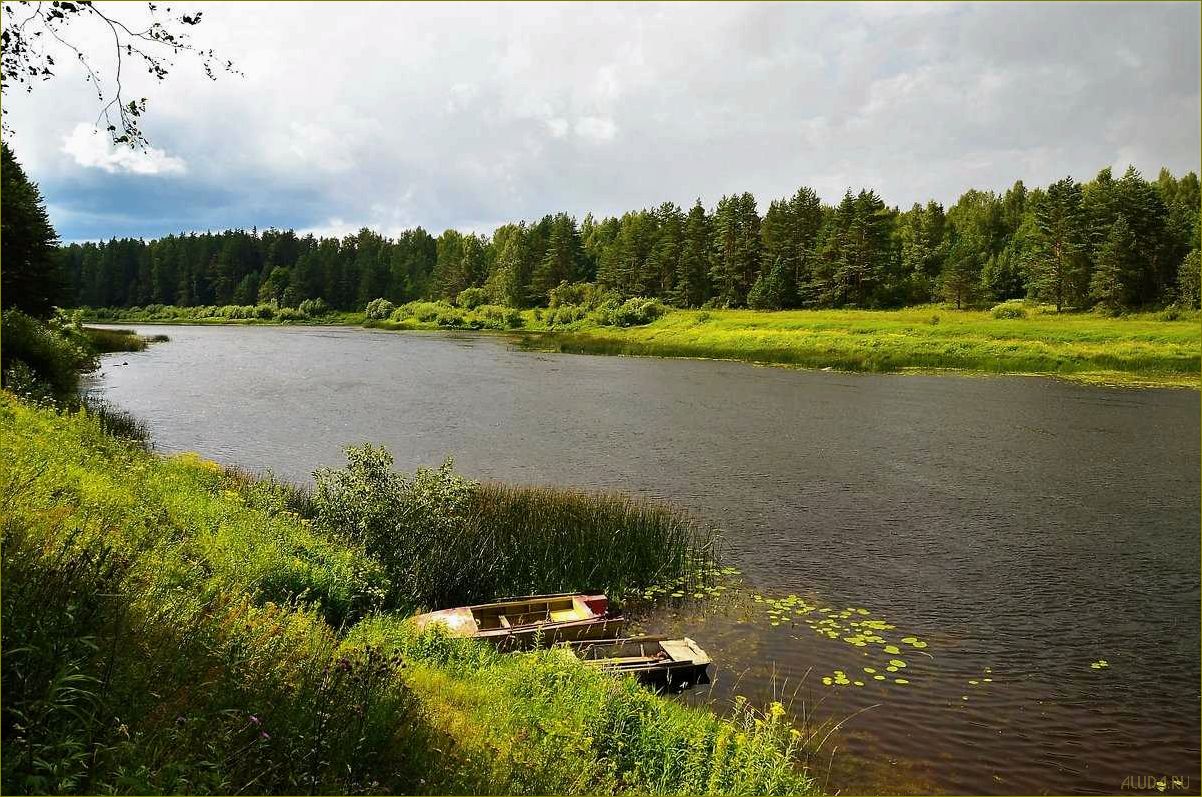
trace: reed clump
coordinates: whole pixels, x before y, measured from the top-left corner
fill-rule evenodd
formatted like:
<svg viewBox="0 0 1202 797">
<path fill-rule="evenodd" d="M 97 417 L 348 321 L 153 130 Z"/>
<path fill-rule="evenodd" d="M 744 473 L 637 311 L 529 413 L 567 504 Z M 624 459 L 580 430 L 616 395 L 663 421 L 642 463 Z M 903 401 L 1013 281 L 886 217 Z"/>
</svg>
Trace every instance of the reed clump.
<svg viewBox="0 0 1202 797">
<path fill-rule="evenodd" d="M 99 354 L 117 352 L 136 352 L 145 350 L 150 341 L 133 330 L 129 329 L 85 327 L 83 329 L 94 351 Z"/>
<path fill-rule="evenodd" d="M 320 529 L 360 547 L 384 566 L 390 581 L 389 605 L 395 608 L 442 607 L 490 600 L 498 596 L 584 590 L 609 591 L 615 598 L 666 579 L 681 578 L 703 569 L 715 554 L 715 535 L 679 511 L 617 495 L 591 494 L 555 488 L 520 487 L 472 482 L 455 473 L 450 459 L 437 469 L 422 468 L 411 476 L 394 471 L 392 455 L 383 448 L 368 445 L 347 448 L 347 468 L 318 470 L 312 502 L 314 521 Z"/>
</svg>

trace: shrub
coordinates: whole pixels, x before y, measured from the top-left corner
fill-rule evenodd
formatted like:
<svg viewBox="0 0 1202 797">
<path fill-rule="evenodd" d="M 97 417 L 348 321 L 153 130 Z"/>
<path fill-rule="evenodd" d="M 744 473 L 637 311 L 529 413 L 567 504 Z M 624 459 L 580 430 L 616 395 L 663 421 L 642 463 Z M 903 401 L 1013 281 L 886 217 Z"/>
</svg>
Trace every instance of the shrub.
<svg viewBox="0 0 1202 797">
<path fill-rule="evenodd" d="M 616 326 L 625 327 L 646 324 L 651 322 L 668 312 L 668 308 L 657 299 L 650 299 L 642 297 L 632 297 L 624 302 L 610 313 L 610 323 Z"/>
<path fill-rule="evenodd" d="M 456 304 L 460 307 L 467 310 L 473 310 L 482 305 L 488 303 L 488 293 L 483 288 L 477 287 L 470 287 L 461 291 L 456 298 Z"/>
<path fill-rule="evenodd" d="M 395 305 L 390 301 L 384 298 L 378 298 L 371 301 L 367 304 L 365 312 L 368 319 L 373 320 L 384 320 L 389 318 L 395 309 Z"/>
<path fill-rule="evenodd" d="M 475 329 L 495 329 L 499 330 L 520 327 L 523 322 L 521 311 L 516 309 L 500 305 L 486 304 L 479 306 L 467 316 L 466 324 Z"/>
<path fill-rule="evenodd" d="M 276 319 L 282 321 L 297 321 L 306 319 L 306 315 L 298 308 L 284 307 L 280 307 L 276 312 Z"/>
<path fill-rule="evenodd" d="M 458 328 L 466 326 L 467 322 L 466 316 L 459 309 L 448 307 L 439 310 L 434 320 L 439 326 L 451 328 Z"/>
<path fill-rule="evenodd" d="M 587 309 L 584 305 L 566 304 L 562 304 L 550 310 L 549 309 L 545 317 L 548 326 L 566 326 L 583 320 L 587 315 Z"/>
<path fill-rule="evenodd" d="M 76 397 L 81 372 L 94 370 L 98 364 L 86 335 L 77 321 L 58 315 L 43 323 L 16 309 L 4 311 L 0 325 L 0 370 L 3 386 L 23 395 L 39 399 L 50 398 L 59 403 L 68 403 Z"/>
<path fill-rule="evenodd" d="M 554 309 L 564 305 L 577 305 L 582 306 L 587 310 L 594 309 L 611 301 L 616 305 L 620 299 L 616 293 L 603 288 L 595 283 L 583 282 L 572 283 L 562 282 L 549 292 L 548 309 Z"/>
<path fill-rule="evenodd" d="M 319 297 L 317 298 L 304 300 L 300 303 L 298 308 L 301 313 L 311 318 L 316 318 L 328 314 L 331 310 L 323 299 Z"/>
<path fill-rule="evenodd" d="M 992 316 L 997 319 L 1022 319 L 1027 317 L 1027 312 L 1021 302 L 1007 302 L 994 306 L 991 311 Z"/>
<path fill-rule="evenodd" d="M 260 304 L 253 308 L 251 317 L 259 319 L 267 320 L 274 319 L 276 312 L 276 308 L 269 304 Z"/>
</svg>

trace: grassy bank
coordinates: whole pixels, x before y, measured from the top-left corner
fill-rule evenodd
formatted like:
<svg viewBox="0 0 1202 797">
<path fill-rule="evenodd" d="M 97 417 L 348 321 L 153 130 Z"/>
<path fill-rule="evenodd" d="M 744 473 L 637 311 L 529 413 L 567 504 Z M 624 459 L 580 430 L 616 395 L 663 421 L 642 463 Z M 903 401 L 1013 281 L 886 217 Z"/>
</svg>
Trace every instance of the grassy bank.
<svg viewBox="0 0 1202 797">
<path fill-rule="evenodd" d="M 987 311 L 958 311 L 932 305 L 893 311 L 828 310 L 763 312 L 747 310 L 676 310 L 648 322 L 625 326 L 599 323 L 584 311 L 572 315 L 544 310 L 507 311 L 489 306 L 471 311 L 439 303 L 417 302 L 405 317 L 369 321 L 361 314 L 347 314 L 342 321 L 391 330 L 497 330 L 517 336 L 523 345 L 538 349 L 577 353 L 725 359 L 805 368 L 876 372 L 960 372 L 982 374 L 1046 375 L 1090 383 L 1141 386 L 1199 387 L 1202 367 L 1202 329 L 1197 312 L 1160 312 L 1113 317 L 1088 313 L 1057 313 L 1038 308 L 1023 308 L 1024 318 L 999 318 Z"/>
<path fill-rule="evenodd" d="M 1 777 L 5 793 L 531 793 L 696 793 L 805 793 L 814 787 L 798 767 L 801 746 L 776 709 L 760 716 L 742 707 L 726 719 L 665 700 L 554 652 L 506 655 L 436 634 L 414 635 L 392 607 L 399 584 L 445 584 L 435 573 L 448 563 L 431 556 L 410 570 L 373 554 L 371 530 L 388 533 L 430 511 L 425 522 L 470 529 L 429 504 L 401 517 L 369 504 L 348 511 L 359 525 L 332 534 L 326 501 L 355 504 L 353 466 L 313 496 L 227 471 L 194 456 L 158 458 L 137 444 L 113 438 L 92 415 L 36 409 L 0 393 L 0 522 L 4 559 L 2 660 L 4 689 Z M 511 527 L 534 530 L 580 519 L 571 500 L 545 518 L 519 522 L 537 496 L 516 499 L 506 488 L 472 488 L 465 493 L 466 519 L 487 511 L 512 517 Z M 440 495 L 445 483 L 427 474 L 433 483 L 415 489 L 419 477 L 401 480 L 398 488 L 411 497 Z M 617 555 L 614 578 L 633 578 Z"/>
<path fill-rule="evenodd" d="M 528 345 L 564 352 L 715 358 L 833 370 L 885 372 L 956 370 L 975 373 L 1048 375 L 1089 382 L 1158 386 L 1199 386 L 1202 334 L 1197 313 L 1166 321 L 1164 315 L 1150 314 L 1114 318 L 1090 314 L 1031 314 L 1024 318 L 1002 319 L 982 311 L 958 311 L 926 307 L 894 311 L 794 311 L 767 313 L 751 311 L 675 311 L 647 325 L 627 328 L 588 326 L 549 330 L 527 337 Z"/>
</svg>

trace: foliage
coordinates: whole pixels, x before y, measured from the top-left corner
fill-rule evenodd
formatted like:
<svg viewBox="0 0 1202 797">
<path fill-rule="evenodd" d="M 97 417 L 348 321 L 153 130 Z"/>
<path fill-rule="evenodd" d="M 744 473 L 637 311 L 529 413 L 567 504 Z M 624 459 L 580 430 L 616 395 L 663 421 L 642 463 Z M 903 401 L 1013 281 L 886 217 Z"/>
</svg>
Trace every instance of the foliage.
<svg viewBox="0 0 1202 797">
<path fill-rule="evenodd" d="M 365 310 L 366 317 L 371 320 L 381 320 L 389 318 L 395 309 L 393 303 L 386 299 L 382 298 L 377 298 L 368 303 Z"/>
<path fill-rule="evenodd" d="M 330 312 L 330 308 L 320 296 L 312 299 L 306 299 L 300 302 L 298 306 L 299 312 L 303 315 L 310 318 L 317 318 Z"/>
<path fill-rule="evenodd" d="M 1186 307 L 1193 309 L 1199 309 L 1202 293 L 1202 273 L 1202 260 L 1199 255 L 1199 250 L 1195 249 L 1188 254 L 1182 261 L 1178 274 L 1178 280 L 1179 302 Z"/>
<path fill-rule="evenodd" d="M 947 210 L 934 201 L 899 212 L 870 190 L 848 191 L 834 207 L 823 205 L 813 190 L 803 187 L 790 198 L 772 201 L 762 219 L 751 194 L 725 196 L 710 213 L 698 202 L 686 213 L 674 202 L 598 220 L 589 215 L 580 223 L 563 213 L 499 227 L 490 238 L 448 230 L 436 238 L 418 227 L 389 239 L 365 229 L 339 240 L 276 230 L 169 236 L 150 242 L 127 239 L 63 246 L 62 257 L 71 285 L 67 303 L 90 307 L 169 306 L 244 306 L 260 300 L 296 307 L 320 295 L 342 312 L 359 309 L 378 297 L 397 305 L 457 299 L 459 313 L 445 313 L 444 326 L 473 327 L 469 312 L 485 301 L 514 308 L 584 306 L 590 313 L 640 295 L 679 307 L 838 308 L 892 308 L 944 299 L 963 308 L 1032 296 L 1069 309 L 1093 305 L 1090 288 L 1107 235 L 1121 215 L 1136 242 L 1125 265 L 1123 310 L 1158 307 L 1177 299 L 1180 263 L 1197 245 L 1200 185 L 1194 172 L 1177 179 L 1165 171 L 1152 183 L 1132 169 L 1116 181 L 1105 172 L 1085 185 L 1068 178 L 1030 191 L 1020 181 L 1002 194 L 969 189 Z"/>
<path fill-rule="evenodd" d="M 59 403 L 66 403 L 74 399 L 78 391 L 79 373 L 93 370 L 99 366 L 88 338 L 79 323 L 60 314 L 43 323 L 16 309 L 4 310 L 0 327 L 0 339 L 4 343 L 0 352 L 0 369 L 4 387 L 22 395 L 51 399 Z"/>
<path fill-rule="evenodd" d="M 348 792 L 413 790 L 416 779 L 410 756 L 423 748 L 413 728 L 413 700 L 399 677 L 397 658 L 369 650 L 342 651 L 326 618 L 348 617 L 353 604 L 378 600 L 379 569 L 357 550 L 331 544 L 287 512 L 251 507 L 219 469 L 194 457 L 163 460 L 105 434 L 98 420 L 87 414 L 55 415 L 0 398 L 0 462 L 5 572 L 3 596 L 3 789 L 12 792 Z"/>
<path fill-rule="evenodd" d="M 992 308 L 990 312 L 993 318 L 1000 319 L 1022 319 L 1027 317 L 1027 312 L 1020 302 L 1006 302 L 997 305 Z"/>
<path fill-rule="evenodd" d="M 511 488 L 499 485 L 478 485 L 455 474 L 449 460 L 437 469 L 419 469 L 412 477 L 392 471 L 392 456 L 383 449 L 367 445 L 347 449 L 348 465 L 344 470 L 319 469 L 312 503 L 317 527 L 364 549 L 386 568 L 391 586 L 389 605 L 402 607 L 454 605 L 481 601 L 497 595 L 541 593 L 568 590 L 608 589 L 616 594 L 667 577 L 679 577 L 713 554 L 711 538 L 690 520 L 667 509 L 638 503 L 620 496 L 590 495 L 548 488 Z"/>
<path fill-rule="evenodd" d="M 631 297 L 614 309 L 608 314 L 608 322 L 614 326 L 625 327 L 648 324 L 668 312 L 668 308 L 657 299 L 642 297 Z"/>
<path fill-rule="evenodd" d="M 165 80 L 178 57 L 188 54 L 199 62 L 206 76 L 214 80 L 218 71 L 239 74 L 230 61 L 221 59 L 211 50 L 194 45 L 185 30 L 201 23 L 202 12 L 171 14 L 171 8 L 147 3 L 149 21 L 125 22 L 106 8 L 101 10 L 89 2 L 17 0 L 3 4 L 3 34 L 0 40 L 1 87 L 6 92 L 15 86 L 31 92 L 38 83 L 54 77 L 57 59 L 78 63 L 101 105 L 98 120 L 104 118 L 106 131 L 114 143 L 145 148 L 147 141 L 138 124 L 147 106 L 147 99 L 126 100 L 121 79 L 121 69 L 144 69 L 158 81 Z M 111 90 L 102 74 L 107 70 L 94 67 L 95 54 L 89 45 L 97 41 L 113 48 L 110 52 L 117 64 Z M 94 23 L 91 30 L 80 31 L 80 24 Z M 4 132 L 11 133 L 5 121 Z"/>
<path fill-rule="evenodd" d="M 5 309 L 15 308 L 35 317 L 44 318 L 50 315 L 53 307 L 64 303 L 68 298 L 66 277 L 61 268 L 61 259 L 57 251 L 58 237 L 49 220 L 44 201 L 36 184 L 31 182 L 6 143 L 0 145 L 2 160 L 0 166 L 0 263 L 0 298 Z M 6 3 L 3 11 L 7 15 L 9 7 Z"/>
<path fill-rule="evenodd" d="M 483 288 L 477 287 L 469 287 L 459 292 L 456 298 L 456 304 L 460 307 L 467 310 L 473 310 L 480 306 L 488 303 L 488 293 Z"/>
</svg>

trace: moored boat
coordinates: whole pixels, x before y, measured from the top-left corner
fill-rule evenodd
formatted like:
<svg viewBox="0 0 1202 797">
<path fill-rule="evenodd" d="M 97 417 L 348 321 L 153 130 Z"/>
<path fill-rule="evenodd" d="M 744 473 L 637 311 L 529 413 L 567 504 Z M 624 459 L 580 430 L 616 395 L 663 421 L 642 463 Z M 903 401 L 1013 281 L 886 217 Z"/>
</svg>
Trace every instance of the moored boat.
<svg viewBox="0 0 1202 797">
<path fill-rule="evenodd" d="M 693 685 L 709 683 L 708 671 L 711 659 L 692 638 L 637 637 L 633 638 L 575 642 L 569 646 L 583 662 L 607 671 L 630 674 L 645 684 L 675 689 L 686 689 Z"/>
<path fill-rule="evenodd" d="M 420 629 L 441 623 L 452 636 L 479 638 L 505 648 L 524 648 L 561 643 L 613 638 L 621 633 L 626 618 L 610 607 L 607 596 L 566 593 L 505 599 L 490 603 L 446 609 L 418 615 L 412 620 Z"/>
</svg>

